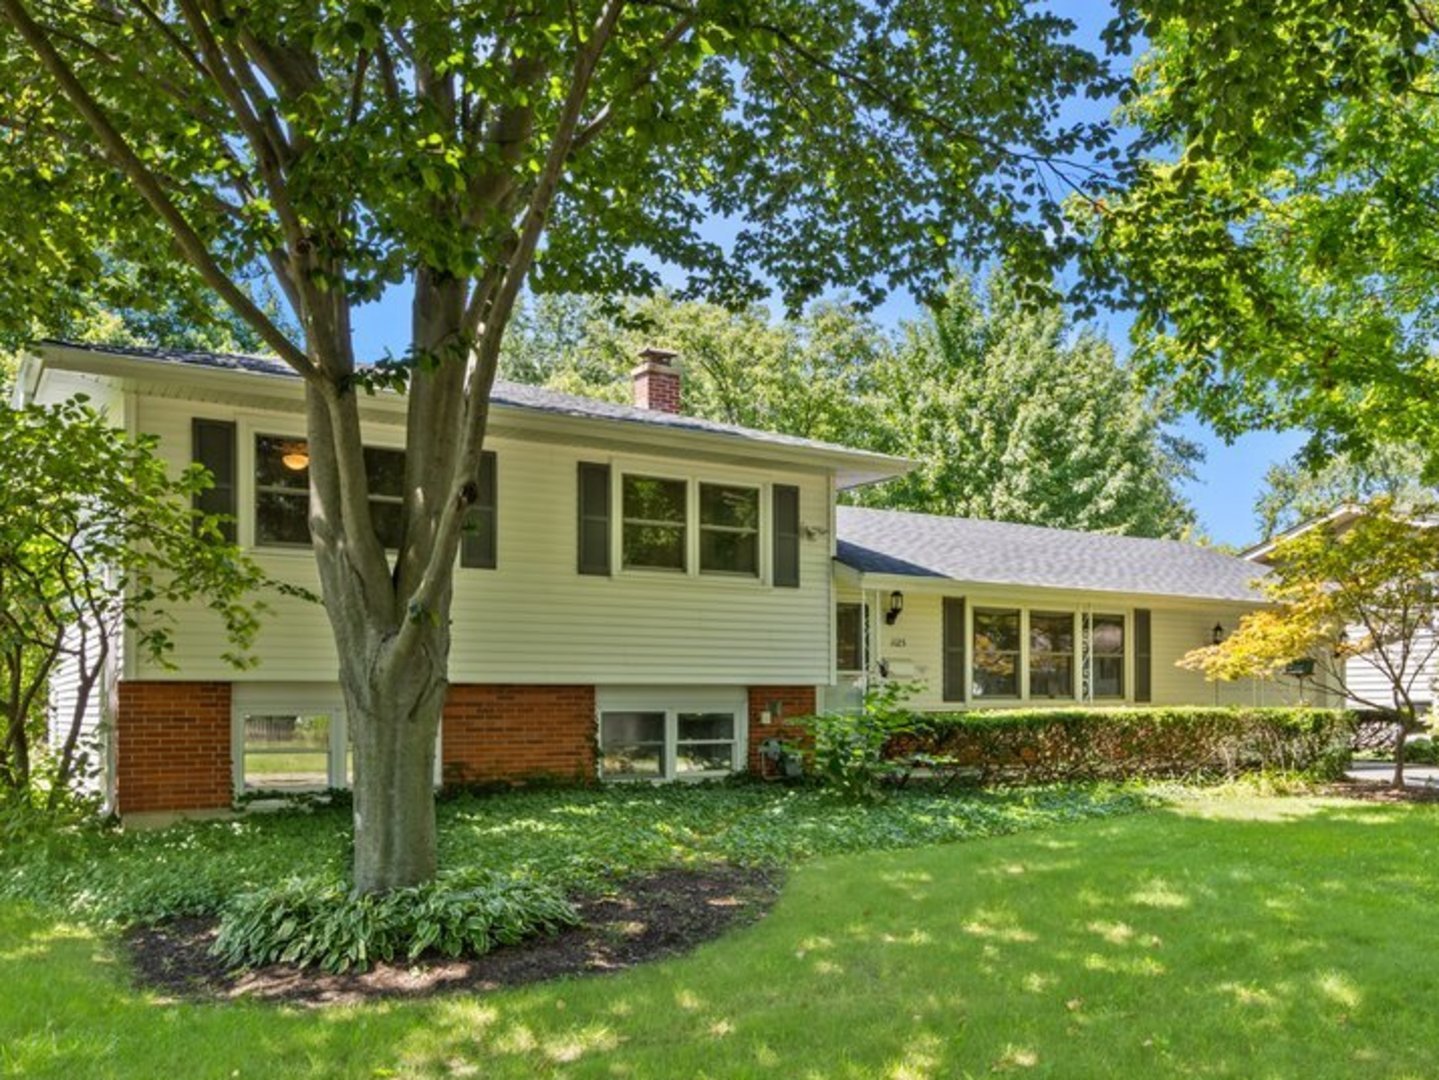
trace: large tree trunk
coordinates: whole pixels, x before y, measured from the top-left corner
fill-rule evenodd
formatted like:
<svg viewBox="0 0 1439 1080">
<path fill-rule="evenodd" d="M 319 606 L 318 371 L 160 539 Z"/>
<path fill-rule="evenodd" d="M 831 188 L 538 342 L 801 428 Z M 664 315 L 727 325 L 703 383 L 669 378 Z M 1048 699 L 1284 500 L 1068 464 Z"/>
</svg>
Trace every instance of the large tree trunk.
<svg viewBox="0 0 1439 1080">
<path fill-rule="evenodd" d="M 352 391 L 323 388 L 307 395 L 307 425 L 310 443 L 310 524 L 325 606 L 335 641 L 354 762 L 354 889 L 360 893 L 377 893 L 430 881 L 438 868 L 434 794 L 436 741 L 447 686 L 453 565 L 458 534 L 438 556 L 434 524 L 450 488 L 464 366 L 461 357 L 451 357 L 435 371 L 414 372 L 408 394 L 405 533 L 398 553 L 386 555 L 375 537 L 366 498 L 359 411 Z M 461 304 L 427 285 L 423 277 L 417 288 L 417 339 L 423 349 L 448 340 Z M 436 588 L 417 599 L 417 586 L 433 562 Z"/>
<path fill-rule="evenodd" d="M 437 871 L 437 837 L 434 798 L 437 734 L 447 685 L 442 671 L 422 662 L 410 666 L 410 671 L 396 671 L 383 663 L 371 669 L 377 676 L 367 679 L 357 670 L 342 676 L 354 753 L 354 885 L 357 893 L 379 892 L 429 881 Z"/>
</svg>

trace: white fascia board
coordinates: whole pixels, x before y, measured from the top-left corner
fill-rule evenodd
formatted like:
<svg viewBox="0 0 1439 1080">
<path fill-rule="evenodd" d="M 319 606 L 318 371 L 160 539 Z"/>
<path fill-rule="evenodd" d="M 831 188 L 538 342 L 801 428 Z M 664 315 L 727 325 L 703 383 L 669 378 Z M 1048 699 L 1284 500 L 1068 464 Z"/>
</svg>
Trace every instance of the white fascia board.
<svg viewBox="0 0 1439 1080">
<path fill-rule="evenodd" d="M 1365 512 L 1363 508 L 1353 504 L 1344 504 L 1324 515 L 1303 521 L 1272 537 L 1241 552 L 1240 557 L 1253 562 L 1264 562 L 1277 546 L 1322 526 L 1331 525 L 1346 526 Z"/>
</svg>

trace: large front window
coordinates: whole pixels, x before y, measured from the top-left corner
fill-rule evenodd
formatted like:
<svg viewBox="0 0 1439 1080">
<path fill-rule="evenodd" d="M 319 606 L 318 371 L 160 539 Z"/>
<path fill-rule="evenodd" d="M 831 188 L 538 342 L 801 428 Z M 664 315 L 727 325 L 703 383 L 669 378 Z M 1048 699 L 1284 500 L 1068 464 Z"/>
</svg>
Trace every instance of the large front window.
<svg viewBox="0 0 1439 1080">
<path fill-rule="evenodd" d="M 306 440 L 281 436 L 257 435 L 255 441 L 254 477 L 255 481 L 255 544 L 263 546 L 308 546 L 310 542 L 308 519 L 309 511 L 309 454 Z M 376 534 L 387 550 L 397 550 L 401 542 L 402 506 L 404 487 L 404 455 L 402 450 L 366 447 L 363 452 L 369 490 L 370 511 Z"/>
<path fill-rule="evenodd" d="M 622 487 L 622 561 L 625 568 L 659 569 L 684 571 L 687 567 L 687 481 L 637 475 L 625 475 Z"/>
<path fill-rule="evenodd" d="M 1021 619 L 1019 610 L 1007 610 L 976 608 L 973 617 L 973 696 L 977 698 L 1017 698 L 1020 694 Z"/>
<path fill-rule="evenodd" d="M 666 779 L 724 774 L 740 768 L 739 715 L 731 710 L 605 710 L 600 717 L 601 774 L 608 779 Z"/>
<path fill-rule="evenodd" d="M 1074 615 L 1070 613 L 1047 613 L 1031 612 L 1029 619 L 1029 694 L 1031 698 L 1072 698 L 1074 694 Z"/>
</svg>

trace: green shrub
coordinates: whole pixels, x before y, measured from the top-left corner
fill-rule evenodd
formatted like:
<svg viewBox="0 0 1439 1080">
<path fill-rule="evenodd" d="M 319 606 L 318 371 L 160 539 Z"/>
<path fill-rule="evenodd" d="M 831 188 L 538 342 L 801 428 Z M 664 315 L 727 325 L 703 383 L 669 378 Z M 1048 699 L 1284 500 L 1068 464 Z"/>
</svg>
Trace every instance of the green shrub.
<svg viewBox="0 0 1439 1080">
<path fill-rule="evenodd" d="M 450 956 L 483 954 L 498 944 L 511 944 L 579 922 L 578 913 L 559 889 L 530 880 L 480 873 L 450 874 L 432 883 L 376 895 L 353 895 L 338 881 L 296 878 L 234 898 L 223 911 L 213 952 L 234 967 L 253 967 L 273 963 L 318 966 L 330 972 L 364 971 L 372 964 L 402 956 L 412 961 L 427 951 Z"/>
<path fill-rule="evenodd" d="M 1353 720 L 1347 712 L 1310 708 L 1157 708 L 993 710 L 927 716 L 915 730 L 890 741 L 889 757 L 903 762 L 918 756 L 950 762 L 981 783 L 1000 781 L 1030 783 L 1100 779 L 1161 778 L 1208 775 L 1231 775 L 1257 769 L 1296 772 L 1316 770 L 1332 776 L 1347 764 Z"/>
<path fill-rule="evenodd" d="M 902 704 L 917 688 L 903 684 L 884 683 L 867 691 L 860 711 L 823 713 L 801 721 L 811 737 L 811 772 L 820 783 L 846 798 L 856 801 L 874 801 L 883 795 L 882 784 L 903 768 L 885 753 L 894 740 L 914 735 L 920 717 Z"/>
<path fill-rule="evenodd" d="M 1407 764 L 1430 765 L 1439 764 L 1439 745 L 1431 736 L 1421 735 L 1408 740 L 1405 746 L 1405 760 Z"/>
</svg>

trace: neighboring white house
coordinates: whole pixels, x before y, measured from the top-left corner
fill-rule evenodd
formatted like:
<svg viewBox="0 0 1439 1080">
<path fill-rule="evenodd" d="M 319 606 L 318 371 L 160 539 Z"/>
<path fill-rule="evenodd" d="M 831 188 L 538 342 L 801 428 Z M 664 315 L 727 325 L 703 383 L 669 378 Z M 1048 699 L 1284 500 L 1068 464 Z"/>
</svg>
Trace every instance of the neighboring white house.
<svg viewBox="0 0 1439 1080">
<path fill-rule="evenodd" d="M 1350 705 L 1356 708 L 1372 708 L 1375 703 L 1397 704 L 1393 673 L 1400 673 L 1411 699 L 1422 712 L 1433 709 L 1439 684 L 1439 652 L 1434 625 L 1418 628 L 1408 643 L 1393 642 L 1382 649 L 1352 657 L 1345 663 L 1344 684 L 1351 694 Z M 1322 516 L 1304 521 L 1243 552 L 1244 558 L 1263 566 L 1269 565 L 1275 549 L 1285 541 L 1324 526 L 1339 536 L 1365 513 L 1363 506 L 1345 504 Z M 1362 627 L 1348 628 L 1355 640 L 1367 636 Z M 1438 523 L 1429 519 L 1418 519 L 1416 525 L 1432 529 Z M 1407 648 L 1407 659 L 1402 651 Z"/>
<path fill-rule="evenodd" d="M 679 412 L 679 377 L 665 353 L 650 353 L 635 371 L 635 406 L 621 406 L 517 384 L 496 384 L 480 507 L 456 572 L 451 690 L 442 725 L 439 779 L 484 780 L 530 775 L 682 778 L 764 767 L 758 745 L 816 708 L 851 700 L 865 681 L 879 676 L 924 682 L 923 708 L 1017 704 L 1274 702 L 1285 695 L 1274 684 L 1215 688 L 1173 662 L 1258 603 L 1253 564 L 1186 544 L 835 507 L 838 492 L 903 474 L 907 460 L 687 417 Z M 152 666 L 124 645 L 95 717 L 106 738 L 112 801 L 123 813 L 220 808 L 245 789 L 345 785 L 350 765 L 333 642 L 322 609 L 301 600 L 273 597 L 256 645 L 257 667 L 237 672 L 221 659 L 225 644 L 218 621 L 201 606 L 182 614 L 169 669 Z M 51 402 L 84 392 L 124 430 L 157 435 L 159 451 L 176 469 L 199 460 L 217 476 L 205 508 L 235 516 L 237 542 L 277 579 L 318 588 L 306 531 L 307 465 L 300 380 L 274 360 L 205 353 L 45 343 L 22 363 L 15 400 Z M 405 403 L 385 392 L 362 405 L 377 528 L 385 530 L 397 501 Z"/>
</svg>

